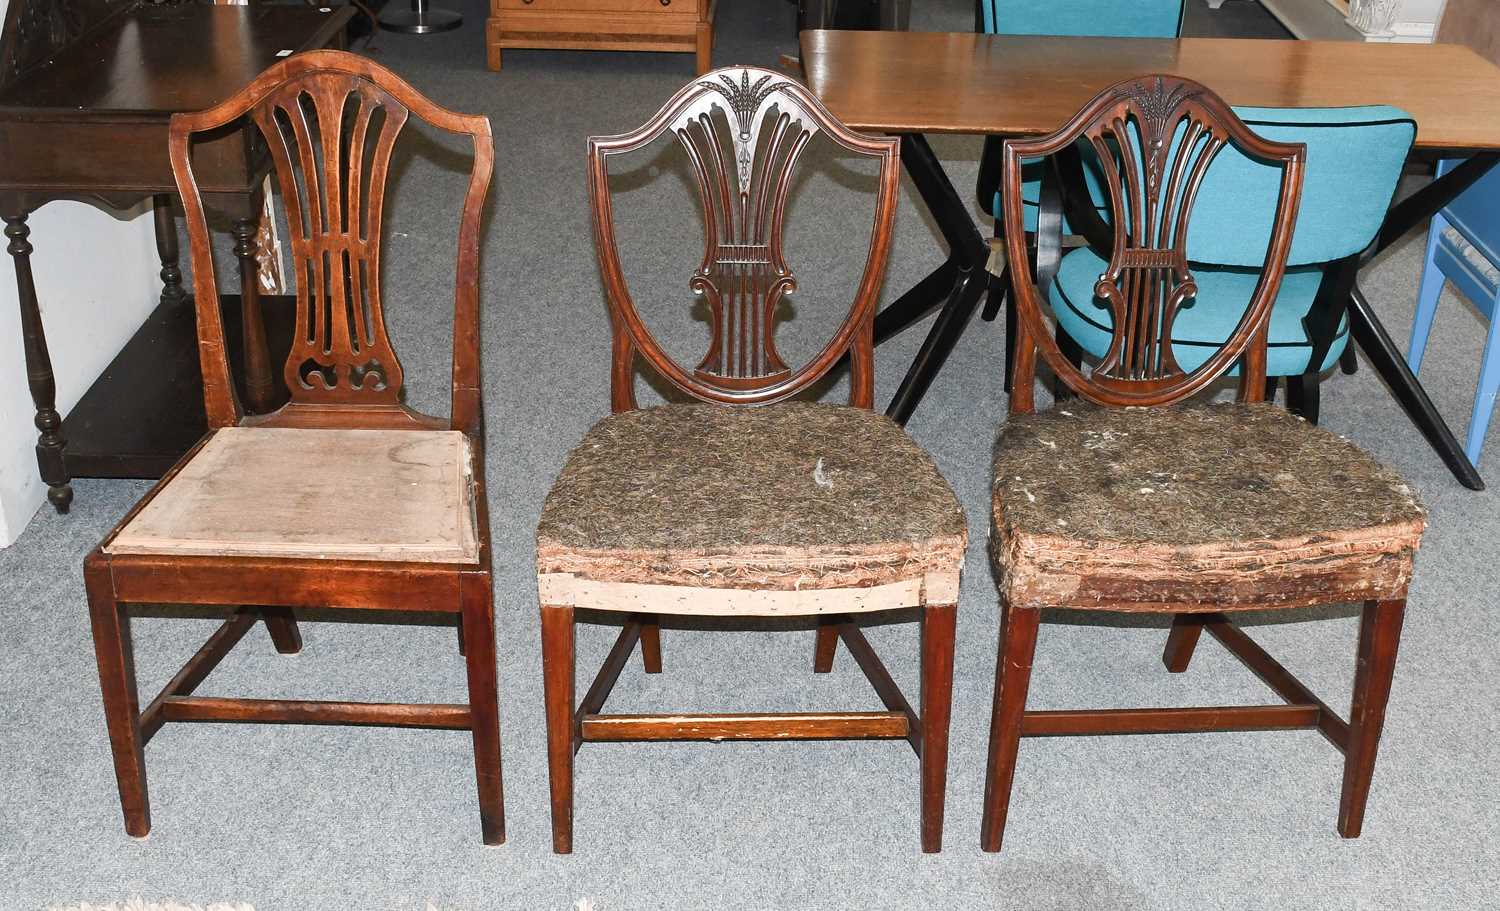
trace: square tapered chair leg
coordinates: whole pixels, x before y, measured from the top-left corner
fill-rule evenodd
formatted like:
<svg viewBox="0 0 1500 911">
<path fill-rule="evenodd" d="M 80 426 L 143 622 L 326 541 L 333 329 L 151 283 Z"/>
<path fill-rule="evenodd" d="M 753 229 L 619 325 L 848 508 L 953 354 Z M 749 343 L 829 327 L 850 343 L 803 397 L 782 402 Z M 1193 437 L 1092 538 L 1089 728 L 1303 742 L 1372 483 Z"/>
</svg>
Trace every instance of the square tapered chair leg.
<svg viewBox="0 0 1500 911">
<path fill-rule="evenodd" d="M 127 834 L 142 838 L 150 832 L 151 823 L 144 755 L 145 738 L 142 731 L 129 616 L 126 606 L 116 601 L 107 560 L 93 559 L 85 565 L 85 581 L 107 726 Z"/>
<path fill-rule="evenodd" d="M 546 606 L 541 608 L 543 673 L 546 713 L 547 743 L 551 796 L 551 814 L 554 852 L 565 855 L 572 852 L 573 782 L 574 755 L 577 745 L 577 729 L 574 713 L 575 697 L 575 627 L 572 607 Z"/>
</svg>

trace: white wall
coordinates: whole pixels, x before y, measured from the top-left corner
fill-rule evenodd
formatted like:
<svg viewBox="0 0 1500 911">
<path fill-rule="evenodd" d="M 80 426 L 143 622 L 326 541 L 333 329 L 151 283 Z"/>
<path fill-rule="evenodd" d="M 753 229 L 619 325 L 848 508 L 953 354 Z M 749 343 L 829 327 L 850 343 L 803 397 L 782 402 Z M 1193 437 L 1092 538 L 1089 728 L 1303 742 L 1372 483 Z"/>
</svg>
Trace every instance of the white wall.
<svg viewBox="0 0 1500 911">
<path fill-rule="evenodd" d="M 57 384 L 57 407 L 65 415 L 153 309 L 159 289 L 158 270 L 149 206 L 127 213 L 111 212 L 83 203 L 51 202 L 30 216 L 32 265 Z M 38 477 L 34 449 L 37 435 L 25 369 L 14 270 L 10 255 L 2 254 L 0 265 L 0 547 L 13 543 L 45 498 L 45 487 Z M 0 0 L 2 18 L 9 0 Z"/>
<path fill-rule="evenodd" d="M 1395 33 L 1395 41 L 1427 43 L 1433 42 L 1446 0 L 1401 0 L 1398 14 L 1392 28 Z"/>
</svg>

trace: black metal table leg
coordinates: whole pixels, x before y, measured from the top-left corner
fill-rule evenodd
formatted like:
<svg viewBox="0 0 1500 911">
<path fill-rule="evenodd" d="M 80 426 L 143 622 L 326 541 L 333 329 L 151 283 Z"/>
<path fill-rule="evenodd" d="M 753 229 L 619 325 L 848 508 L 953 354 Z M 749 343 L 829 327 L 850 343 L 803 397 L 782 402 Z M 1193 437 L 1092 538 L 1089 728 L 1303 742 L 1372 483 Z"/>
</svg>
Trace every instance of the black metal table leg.
<svg viewBox="0 0 1500 911">
<path fill-rule="evenodd" d="M 901 159 L 917 190 L 932 215 L 951 251 L 945 263 L 877 317 L 877 341 L 891 336 L 942 303 L 942 309 L 885 413 L 899 423 L 905 424 L 948 357 L 969 322 L 986 287 L 985 267 L 988 251 L 987 245 L 923 135 L 907 134 L 902 136 Z"/>
<path fill-rule="evenodd" d="M 958 261 L 951 255 L 945 262 L 877 314 L 874 329 L 874 342 L 877 346 L 902 331 L 931 312 L 944 301 L 955 285 L 958 277 Z"/>
<path fill-rule="evenodd" d="M 395 8 L 396 4 L 389 4 L 387 9 L 383 11 L 378 20 L 380 27 L 385 30 L 413 34 L 427 34 L 455 29 L 461 26 L 463 22 L 462 16 L 456 12 L 431 7 L 426 0 L 411 0 L 409 9 Z"/>
<path fill-rule="evenodd" d="M 1446 174 L 1434 180 L 1421 190 L 1392 206 L 1379 232 L 1372 256 L 1385 249 L 1413 228 L 1426 222 L 1500 162 L 1500 151 L 1488 151 L 1475 154 Z"/>
<path fill-rule="evenodd" d="M 1370 360 L 1372 365 L 1388 385 L 1407 414 L 1460 483 L 1469 489 L 1482 490 L 1485 486 L 1480 476 L 1437 410 L 1359 288 L 1355 285 L 1349 296 L 1349 323 L 1351 336 Z"/>
</svg>

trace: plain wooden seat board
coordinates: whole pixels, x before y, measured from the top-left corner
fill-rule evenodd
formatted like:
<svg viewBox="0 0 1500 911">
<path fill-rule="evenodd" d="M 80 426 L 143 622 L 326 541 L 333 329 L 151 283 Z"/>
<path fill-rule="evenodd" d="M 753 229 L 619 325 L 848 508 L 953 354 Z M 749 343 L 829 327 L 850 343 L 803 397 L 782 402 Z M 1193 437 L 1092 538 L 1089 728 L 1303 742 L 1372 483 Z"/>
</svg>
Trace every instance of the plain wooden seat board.
<svg viewBox="0 0 1500 911">
<path fill-rule="evenodd" d="M 114 554 L 222 555 L 467 563 L 478 562 L 469 446 L 463 433 L 456 431 L 340 430 L 232 427 L 221 429 L 120 532 L 105 549 Z"/>
</svg>

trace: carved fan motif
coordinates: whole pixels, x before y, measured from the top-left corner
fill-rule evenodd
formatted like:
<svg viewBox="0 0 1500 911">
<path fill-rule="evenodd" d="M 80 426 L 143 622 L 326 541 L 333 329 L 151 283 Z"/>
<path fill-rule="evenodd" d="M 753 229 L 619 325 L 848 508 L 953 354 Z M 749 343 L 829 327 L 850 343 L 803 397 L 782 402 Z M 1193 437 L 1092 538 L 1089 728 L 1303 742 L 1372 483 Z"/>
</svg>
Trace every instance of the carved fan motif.
<svg viewBox="0 0 1500 911">
<path fill-rule="evenodd" d="M 728 75 L 720 74 L 719 79 L 724 86 L 711 82 L 699 82 L 701 86 L 722 94 L 729 103 L 734 116 L 736 160 L 741 193 L 748 193 L 759 131 L 756 123 L 762 105 L 776 87 L 771 74 L 761 75 L 752 86 L 749 71 L 745 69 L 738 84 Z"/>
<path fill-rule="evenodd" d="M 705 249 L 700 266 L 688 283 L 693 291 L 703 297 L 711 312 L 711 348 L 695 370 L 700 376 L 731 388 L 754 388 L 784 379 L 790 371 L 777 352 L 773 333 L 775 312 L 783 297 L 796 289 L 796 281 L 783 256 L 782 233 L 786 202 L 796 161 L 818 126 L 783 92 L 774 74 L 764 73 L 752 82 L 750 70 L 743 70 L 738 81 L 726 74 L 698 84 L 710 91 L 678 117 L 671 127 L 689 156 L 696 174 L 704 213 Z M 732 153 L 737 178 L 731 182 L 725 151 Z"/>
<path fill-rule="evenodd" d="M 389 162 L 394 143 L 407 118 L 407 109 L 368 81 L 348 79 L 335 84 L 325 77 L 314 92 L 305 81 L 288 82 L 250 113 L 270 145 L 284 199 L 297 284 L 297 332 L 283 373 L 294 401 L 396 404 L 402 384 L 402 367 L 387 338 L 380 293 L 380 226 Z"/>
<path fill-rule="evenodd" d="M 698 400 L 727 404 L 754 405 L 782 401 L 807 388 L 848 356 L 850 403 L 867 408 L 873 405 L 873 319 L 889 243 L 898 186 L 898 139 L 857 134 L 838 122 L 802 84 L 770 70 L 737 66 L 713 72 L 684 86 L 643 126 L 626 134 L 589 139 L 589 183 L 596 247 L 612 321 L 612 409 L 619 412 L 637 408 L 633 386 L 637 360 L 646 362 L 662 377 Z M 708 310 L 711 338 L 706 355 L 692 367 L 667 352 L 643 320 L 626 281 L 615 234 L 609 158 L 643 149 L 669 132 L 685 151 L 697 182 L 704 232 L 703 255 L 688 284 Z M 868 255 L 846 316 L 819 351 L 805 361 L 789 367 L 777 350 L 773 335 L 778 304 L 798 286 L 783 253 L 784 224 L 794 169 L 812 137 L 821 136 L 846 153 L 879 164 Z"/>
</svg>

